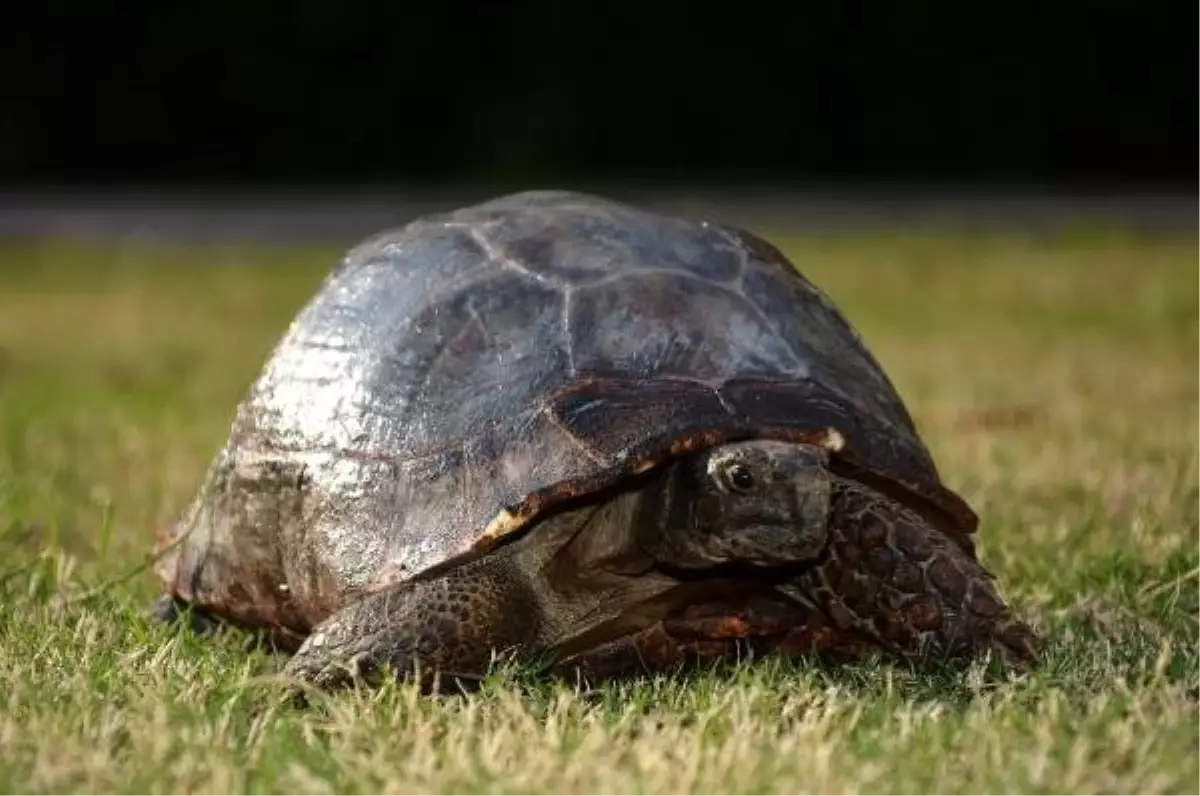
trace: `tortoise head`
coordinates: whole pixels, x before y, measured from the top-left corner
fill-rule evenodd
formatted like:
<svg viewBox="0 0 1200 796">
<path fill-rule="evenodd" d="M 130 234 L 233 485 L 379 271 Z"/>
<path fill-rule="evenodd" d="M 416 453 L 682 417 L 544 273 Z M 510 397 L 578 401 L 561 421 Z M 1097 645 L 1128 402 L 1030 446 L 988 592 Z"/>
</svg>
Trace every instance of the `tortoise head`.
<svg viewBox="0 0 1200 796">
<path fill-rule="evenodd" d="M 653 528 L 653 539 L 643 540 L 643 547 L 663 564 L 684 569 L 700 569 L 731 563 L 771 566 L 796 564 L 814 559 L 827 544 L 831 486 L 827 447 L 762 439 L 719 445 L 679 460 L 672 464 L 656 504 L 657 522 L 644 523 L 642 527 Z"/>
</svg>

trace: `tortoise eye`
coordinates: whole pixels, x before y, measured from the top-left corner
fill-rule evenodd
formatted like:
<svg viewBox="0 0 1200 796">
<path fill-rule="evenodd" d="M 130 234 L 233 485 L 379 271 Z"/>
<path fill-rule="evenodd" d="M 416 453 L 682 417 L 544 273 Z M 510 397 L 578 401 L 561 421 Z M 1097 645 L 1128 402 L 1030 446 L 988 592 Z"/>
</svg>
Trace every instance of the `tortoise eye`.
<svg viewBox="0 0 1200 796">
<path fill-rule="evenodd" d="M 743 464 L 738 463 L 728 467 L 725 472 L 726 481 L 733 490 L 741 492 L 746 492 L 753 488 L 755 484 L 755 479 L 750 469 Z"/>
</svg>

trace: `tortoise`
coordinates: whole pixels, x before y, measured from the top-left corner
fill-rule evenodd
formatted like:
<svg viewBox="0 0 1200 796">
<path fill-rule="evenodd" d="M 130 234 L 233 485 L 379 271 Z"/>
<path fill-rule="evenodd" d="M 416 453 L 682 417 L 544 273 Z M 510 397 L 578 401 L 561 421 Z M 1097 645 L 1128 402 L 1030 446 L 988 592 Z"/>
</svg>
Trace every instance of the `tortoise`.
<svg viewBox="0 0 1200 796">
<path fill-rule="evenodd" d="M 323 687 L 382 675 L 478 678 L 505 655 L 606 678 L 743 654 L 888 655 L 900 661 L 965 660 L 989 650 L 1023 665 L 1037 656 L 1038 638 L 1007 606 L 975 552 L 976 513 L 942 478 L 894 385 L 841 311 L 772 244 L 741 227 L 663 214 L 584 192 L 539 190 L 516 193 L 420 218 L 366 239 L 346 252 L 281 339 L 234 415 L 230 431 L 189 507 L 158 544 L 156 569 L 166 588 L 153 609 L 160 621 L 253 628 L 290 656 L 283 674 Z"/>
</svg>

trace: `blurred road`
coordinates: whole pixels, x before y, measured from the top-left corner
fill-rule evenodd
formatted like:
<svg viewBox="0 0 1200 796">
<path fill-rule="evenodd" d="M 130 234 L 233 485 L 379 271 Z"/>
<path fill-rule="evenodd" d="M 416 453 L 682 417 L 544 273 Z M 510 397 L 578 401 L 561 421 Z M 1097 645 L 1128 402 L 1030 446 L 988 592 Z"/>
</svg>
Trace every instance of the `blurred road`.
<svg viewBox="0 0 1200 796">
<path fill-rule="evenodd" d="M 117 191 L 0 193 L 0 238 L 40 236 L 143 237 L 188 241 L 301 240 L 344 243 L 405 222 L 422 213 L 446 209 L 487 198 L 501 191 L 484 188 L 460 188 L 441 191 L 413 190 L 364 191 L 359 189 L 272 193 L 261 191 L 178 193 L 127 190 Z M 1131 193 L 1051 194 L 1018 191 L 988 194 L 813 189 L 801 192 L 776 192 L 748 189 L 639 189 L 599 187 L 589 189 L 650 207 L 715 219 L 775 233 L 858 228 L 929 228 L 1051 230 L 1065 226 L 1114 225 L 1144 231 L 1196 231 L 1198 209 L 1196 194 Z"/>
</svg>

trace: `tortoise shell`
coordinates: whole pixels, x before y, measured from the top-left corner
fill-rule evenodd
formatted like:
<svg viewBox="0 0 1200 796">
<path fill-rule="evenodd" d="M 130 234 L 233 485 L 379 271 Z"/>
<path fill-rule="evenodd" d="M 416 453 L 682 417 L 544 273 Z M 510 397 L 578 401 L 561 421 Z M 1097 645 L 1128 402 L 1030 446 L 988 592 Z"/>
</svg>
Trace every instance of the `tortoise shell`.
<svg viewBox="0 0 1200 796">
<path fill-rule="evenodd" d="M 724 441 L 765 437 L 822 442 L 835 451 L 834 466 L 901 499 L 969 547 L 977 519 L 966 503 L 945 485 L 891 381 L 839 310 L 774 247 L 744 230 L 652 213 L 607 199 L 572 192 L 524 192 L 421 219 L 367 240 L 348 252 L 290 326 L 236 414 L 230 435 L 190 513 L 174 531 L 258 535 L 265 579 L 290 583 L 294 606 L 308 621 L 319 621 L 346 594 L 408 577 L 488 547 L 561 501 L 608 487 L 665 459 Z M 186 581 L 200 554 L 196 545 L 165 563 L 164 578 Z"/>
</svg>

